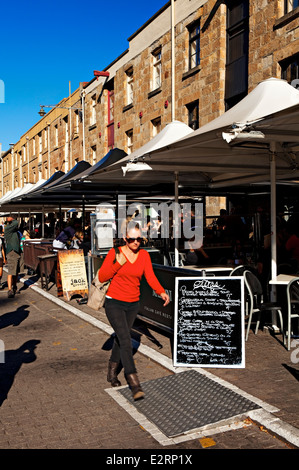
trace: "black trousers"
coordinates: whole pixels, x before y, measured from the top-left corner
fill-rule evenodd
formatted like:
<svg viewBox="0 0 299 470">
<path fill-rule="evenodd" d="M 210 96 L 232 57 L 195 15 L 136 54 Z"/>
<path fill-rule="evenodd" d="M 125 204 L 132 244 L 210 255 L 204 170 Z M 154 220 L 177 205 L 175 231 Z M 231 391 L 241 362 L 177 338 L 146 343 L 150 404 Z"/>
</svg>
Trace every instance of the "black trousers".
<svg viewBox="0 0 299 470">
<path fill-rule="evenodd" d="M 113 299 L 106 298 L 105 303 L 105 308 L 107 317 L 116 335 L 113 346 L 110 361 L 114 362 L 121 363 L 124 369 L 124 374 L 131 374 L 136 372 L 133 356 L 131 334 L 131 329 L 139 311 L 139 301 L 135 302 L 125 302 Z"/>
</svg>

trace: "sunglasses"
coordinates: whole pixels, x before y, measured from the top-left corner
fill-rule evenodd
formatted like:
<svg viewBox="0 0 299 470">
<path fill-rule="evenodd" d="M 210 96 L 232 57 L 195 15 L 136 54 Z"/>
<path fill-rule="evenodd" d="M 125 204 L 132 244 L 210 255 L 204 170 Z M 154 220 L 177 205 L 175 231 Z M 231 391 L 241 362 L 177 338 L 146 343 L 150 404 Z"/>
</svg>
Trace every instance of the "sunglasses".
<svg viewBox="0 0 299 470">
<path fill-rule="evenodd" d="M 129 243 L 134 243 L 132 242 L 137 241 L 139 243 L 140 243 L 144 240 L 143 239 L 142 237 L 132 238 L 134 237 L 126 237 L 126 241 Z"/>
</svg>

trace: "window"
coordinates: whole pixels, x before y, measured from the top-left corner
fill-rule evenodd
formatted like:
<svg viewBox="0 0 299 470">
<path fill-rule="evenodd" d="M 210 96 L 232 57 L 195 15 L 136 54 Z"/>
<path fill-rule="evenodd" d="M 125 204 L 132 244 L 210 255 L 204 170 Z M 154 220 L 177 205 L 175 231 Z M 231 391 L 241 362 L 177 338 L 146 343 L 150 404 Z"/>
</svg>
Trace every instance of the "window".
<svg viewBox="0 0 299 470">
<path fill-rule="evenodd" d="M 23 160 L 25 163 L 26 159 L 26 145 L 24 145 L 23 148 Z"/>
<path fill-rule="evenodd" d="M 44 148 L 47 148 L 48 144 L 48 131 L 46 128 L 44 131 Z"/>
<path fill-rule="evenodd" d="M 133 102 L 133 68 L 131 67 L 130 69 L 126 71 L 126 83 L 127 105 L 132 104 Z"/>
<path fill-rule="evenodd" d="M 35 136 L 32 140 L 33 148 L 33 156 L 35 156 L 36 152 L 36 147 Z"/>
<path fill-rule="evenodd" d="M 247 95 L 248 89 L 248 50 L 249 28 L 249 0 L 229 0 L 227 3 L 227 43 L 226 66 L 225 93 L 225 98 L 226 110 L 238 103 L 243 98 Z"/>
<path fill-rule="evenodd" d="M 75 114 L 74 131 L 74 137 L 78 136 L 79 134 L 79 113 L 76 109 Z"/>
<path fill-rule="evenodd" d="M 285 60 L 280 63 L 281 69 L 281 78 L 285 80 L 290 84 L 291 84 L 296 87 L 294 88 L 299 88 L 299 54 L 297 54 Z"/>
<path fill-rule="evenodd" d="M 108 93 L 108 143 L 108 147 L 112 149 L 114 145 L 114 90 L 109 90 Z"/>
<path fill-rule="evenodd" d="M 93 165 L 97 162 L 96 147 L 97 146 L 93 146 L 92 148 L 91 146 L 92 156 L 92 165 Z"/>
<path fill-rule="evenodd" d="M 284 12 L 285 14 L 290 12 L 299 6 L 299 0 L 284 0 Z"/>
<path fill-rule="evenodd" d="M 39 162 L 43 161 L 42 160 L 42 134 L 40 133 L 38 134 L 39 144 L 39 153 L 38 158 L 39 156 Z"/>
<path fill-rule="evenodd" d="M 58 125 L 55 125 L 54 131 L 55 147 L 58 147 Z"/>
<path fill-rule="evenodd" d="M 68 117 L 66 117 L 62 120 L 64 121 L 65 135 L 65 142 L 68 143 L 69 141 L 69 132 L 68 121 Z"/>
<path fill-rule="evenodd" d="M 155 137 L 161 130 L 161 117 L 159 117 L 151 121 L 152 123 L 152 137 Z"/>
<path fill-rule="evenodd" d="M 188 113 L 188 126 L 194 130 L 198 129 L 199 127 L 199 104 L 198 100 L 197 100 L 193 102 L 187 105 L 186 105 Z"/>
<path fill-rule="evenodd" d="M 189 26 L 189 69 L 191 69 L 199 65 L 200 63 L 200 22 L 198 21 Z"/>
<path fill-rule="evenodd" d="M 162 81 L 162 72 L 161 53 L 161 48 L 159 48 L 152 54 L 153 56 L 153 75 L 152 90 L 155 90 L 161 87 Z"/>
<path fill-rule="evenodd" d="M 96 95 L 94 95 L 91 99 L 91 104 L 90 121 L 90 125 L 92 125 L 96 124 Z"/>
<path fill-rule="evenodd" d="M 132 153 L 133 149 L 133 129 L 130 130 L 126 132 L 127 140 L 127 153 L 128 155 Z"/>
</svg>

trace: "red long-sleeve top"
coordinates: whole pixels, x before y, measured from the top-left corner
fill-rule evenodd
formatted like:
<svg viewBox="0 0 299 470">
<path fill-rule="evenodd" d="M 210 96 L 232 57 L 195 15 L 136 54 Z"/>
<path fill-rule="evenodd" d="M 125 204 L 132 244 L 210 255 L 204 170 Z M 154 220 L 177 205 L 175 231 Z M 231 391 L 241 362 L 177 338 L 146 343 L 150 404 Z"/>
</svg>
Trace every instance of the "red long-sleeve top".
<svg viewBox="0 0 299 470">
<path fill-rule="evenodd" d="M 115 251 L 113 247 L 108 253 L 98 273 L 99 282 L 104 282 L 111 279 L 111 283 L 107 292 L 107 296 L 117 300 L 128 302 L 134 302 L 139 300 L 140 296 L 140 282 L 143 274 L 151 288 L 159 295 L 166 290 L 162 287 L 154 273 L 150 257 L 147 251 L 142 249 L 138 252 L 138 256 L 134 263 L 131 263 L 126 256 L 127 261 L 123 266 L 115 260 Z"/>
</svg>

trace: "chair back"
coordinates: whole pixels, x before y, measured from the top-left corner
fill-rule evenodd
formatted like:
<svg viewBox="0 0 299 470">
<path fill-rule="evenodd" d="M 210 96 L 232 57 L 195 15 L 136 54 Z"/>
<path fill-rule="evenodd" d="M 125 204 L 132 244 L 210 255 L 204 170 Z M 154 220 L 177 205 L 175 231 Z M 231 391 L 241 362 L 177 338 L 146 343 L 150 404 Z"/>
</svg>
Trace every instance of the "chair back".
<svg viewBox="0 0 299 470">
<path fill-rule="evenodd" d="M 249 271 L 255 274 L 256 272 L 256 271 L 253 267 L 246 265 L 239 265 L 232 270 L 229 275 L 232 276 L 243 276 L 245 272 L 245 271 Z"/>
<path fill-rule="evenodd" d="M 246 266 L 242 265 L 239 265 L 230 272 L 229 276 L 243 276 L 243 275 L 246 270 Z"/>
<path fill-rule="evenodd" d="M 255 274 L 248 270 L 247 269 L 244 273 L 245 284 L 255 297 L 256 296 L 262 296 L 263 294 L 263 289 L 261 284 L 259 280 Z"/>
<path fill-rule="evenodd" d="M 299 303 L 299 277 L 297 277 L 290 281 L 287 287 L 287 295 L 288 303 L 290 302 Z"/>
</svg>

